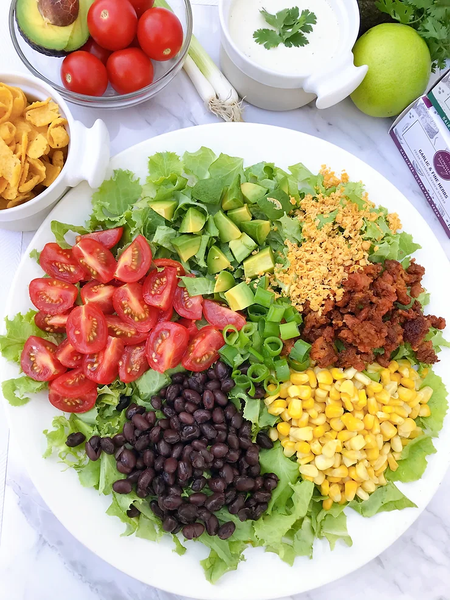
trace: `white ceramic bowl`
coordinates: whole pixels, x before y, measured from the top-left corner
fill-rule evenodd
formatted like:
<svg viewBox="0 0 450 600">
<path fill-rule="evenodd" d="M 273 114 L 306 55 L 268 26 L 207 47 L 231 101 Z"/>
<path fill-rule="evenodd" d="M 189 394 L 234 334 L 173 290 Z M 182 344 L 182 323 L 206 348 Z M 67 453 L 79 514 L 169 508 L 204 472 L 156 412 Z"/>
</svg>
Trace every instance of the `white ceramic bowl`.
<svg viewBox="0 0 450 600">
<path fill-rule="evenodd" d="M 236 44 L 230 35 L 229 22 L 230 10 L 234 0 L 219 0 L 219 9 L 221 33 L 221 65 L 223 72 L 239 93 L 243 97 L 250 103 L 269 110 L 289 110 L 301 107 L 317 97 L 316 106 L 320 109 L 328 108 L 344 99 L 356 89 L 364 78 L 368 70 L 367 66 L 354 67 L 352 49 L 357 38 L 360 20 L 357 0 L 327 0 L 338 20 L 339 45 L 332 60 L 325 60 L 318 66 L 311 67 L 306 61 L 304 72 L 294 75 L 284 74 L 264 67 L 251 60 Z"/>
<path fill-rule="evenodd" d="M 22 204 L 12 208 L 0 210 L 0 228 L 18 231 L 28 231 L 37 229 L 52 208 L 60 199 L 69 188 L 74 187 L 82 181 L 86 180 L 92 188 L 97 188 L 104 180 L 110 156 L 109 147 L 109 134 L 105 124 L 102 120 L 97 120 L 90 129 L 74 119 L 66 102 L 55 90 L 46 83 L 31 75 L 15 72 L 0 72 L 0 81 L 8 85 L 20 87 L 24 92 L 29 100 L 44 100 L 50 96 L 59 107 L 62 115 L 67 119 L 70 138 L 67 159 L 61 172 L 55 181 L 44 191 L 34 198 Z"/>
</svg>

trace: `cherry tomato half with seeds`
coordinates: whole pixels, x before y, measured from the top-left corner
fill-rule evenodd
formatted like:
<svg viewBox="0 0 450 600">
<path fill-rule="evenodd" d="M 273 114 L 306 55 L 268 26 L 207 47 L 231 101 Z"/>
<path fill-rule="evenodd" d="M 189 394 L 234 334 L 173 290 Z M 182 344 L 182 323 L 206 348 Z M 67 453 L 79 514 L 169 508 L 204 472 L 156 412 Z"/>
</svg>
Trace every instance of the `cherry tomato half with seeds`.
<svg viewBox="0 0 450 600">
<path fill-rule="evenodd" d="M 233 325 L 239 332 L 246 323 L 246 319 L 238 313 L 216 302 L 209 300 L 204 300 L 203 305 L 203 314 L 208 323 L 220 329 L 222 329 L 228 325 Z"/>
<path fill-rule="evenodd" d="M 157 323 L 158 311 L 156 308 L 148 306 L 143 299 L 142 290 L 142 286 L 137 283 L 126 284 L 119 288 L 116 288 L 113 297 L 113 304 L 116 312 L 123 321 L 135 326 L 138 331 L 149 331 Z"/>
<path fill-rule="evenodd" d="M 42 330 L 51 333 L 65 333 L 67 320 L 69 313 L 66 313 L 54 315 L 47 314 L 40 311 L 34 316 L 35 324 Z"/>
<path fill-rule="evenodd" d="M 82 300 L 84 304 L 93 303 L 105 314 L 110 314 L 114 313 L 114 308 L 112 298 L 114 293 L 117 288 L 112 285 L 104 284 L 97 281 L 93 280 L 82 287 L 80 292 Z"/>
<path fill-rule="evenodd" d="M 119 338 L 109 336 L 105 347 L 100 352 L 92 354 L 85 355 L 83 361 L 83 372 L 88 379 L 102 385 L 108 385 L 116 379 L 119 369 L 119 363 L 125 348 L 123 341 Z"/>
<path fill-rule="evenodd" d="M 185 354 L 182 359 L 182 366 L 188 370 L 199 372 L 206 370 L 219 358 L 218 350 L 224 345 L 224 341 L 223 336 L 219 330 L 212 326 L 206 326 L 199 330 L 189 343 L 188 347 Z"/>
<path fill-rule="evenodd" d="M 74 285 L 57 279 L 45 278 L 38 278 L 31 281 L 29 285 L 29 292 L 32 303 L 41 311 L 47 314 L 53 315 L 65 313 L 72 308 L 78 295 L 78 290 Z"/>
<path fill-rule="evenodd" d="M 111 85 L 118 94 L 126 94 L 134 92 L 143 88 L 151 84 L 153 80 L 154 72 L 153 66 L 149 58 L 140 48 L 132 47 L 114 52 L 109 58 L 107 62 L 107 72 Z"/>
<path fill-rule="evenodd" d="M 95 0 L 88 11 L 87 20 L 88 28 L 92 37 L 99 45 L 108 50 L 114 51 L 126 48 L 132 41 L 136 34 L 138 21 L 136 12 L 130 2 L 123 0 Z"/>
<path fill-rule="evenodd" d="M 134 346 L 126 346 L 119 363 L 119 379 L 125 383 L 129 383 L 138 379 L 145 372 L 149 369 L 149 365 L 146 356 L 145 344 L 142 344 Z"/>
<path fill-rule="evenodd" d="M 182 318 L 177 321 L 178 324 L 185 326 L 188 331 L 190 341 L 196 334 L 197 336 L 198 330 L 199 331 L 196 325 L 196 321 L 192 319 Z"/>
<path fill-rule="evenodd" d="M 137 35 L 139 43 L 142 49 L 151 59 L 159 61 L 165 61 L 174 57 L 180 50 L 183 43 L 183 29 L 180 21 L 176 15 L 165 8 L 155 7 L 146 11 L 139 20 L 137 31 Z"/>
<path fill-rule="evenodd" d="M 154 0 L 129 0 L 135 10 L 138 17 L 138 18 L 147 10 L 153 7 L 154 3 Z"/>
<path fill-rule="evenodd" d="M 90 273 L 92 279 L 96 279 L 102 283 L 107 283 L 113 279 L 117 264 L 111 251 L 102 244 L 94 239 L 85 238 L 80 240 L 72 249 L 73 255 L 80 265 Z"/>
<path fill-rule="evenodd" d="M 103 244 L 106 248 L 110 249 L 116 245 L 120 240 L 123 234 L 123 227 L 118 227 L 112 229 L 97 231 L 79 236 L 76 237 L 77 244 L 81 239 L 93 239 Z"/>
<path fill-rule="evenodd" d="M 59 394 L 76 399 L 77 396 L 87 394 L 97 387 L 95 383 L 88 379 L 83 372 L 82 368 L 78 368 L 66 372 L 55 379 L 49 387 Z"/>
<path fill-rule="evenodd" d="M 91 96 L 102 96 L 106 90 L 108 83 L 108 77 L 106 68 L 99 58 L 85 51 L 79 50 L 68 55 L 63 61 L 61 67 L 61 79 L 65 88 L 76 93 Z"/>
<path fill-rule="evenodd" d="M 133 283 L 138 281 L 145 276 L 151 264 L 152 255 L 149 243 L 144 236 L 138 235 L 119 257 L 116 269 L 114 276 L 121 281 L 128 283 Z"/>
<path fill-rule="evenodd" d="M 53 389 L 50 383 L 49 392 L 49 401 L 54 407 L 62 411 L 72 413 L 82 413 L 87 412 L 94 407 L 97 397 L 97 391 L 96 386 L 86 393 L 77 395 L 72 397 L 62 394 L 60 394 Z"/>
<path fill-rule="evenodd" d="M 120 338 L 124 343 L 126 345 L 135 345 L 145 341 L 148 335 L 148 332 L 138 330 L 135 325 L 132 325 L 123 321 L 117 315 L 106 315 L 106 320 L 108 328 L 108 334 L 111 336 Z"/>
<path fill-rule="evenodd" d="M 32 379 L 36 381 L 49 381 L 57 377 L 67 370 L 59 361 L 56 356 L 57 345 L 36 336 L 30 336 L 27 340 L 22 351 L 20 363 L 23 372 Z"/>
<path fill-rule="evenodd" d="M 97 58 L 106 66 L 107 60 L 111 54 L 111 51 L 106 49 L 101 46 L 91 37 L 80 49 L 80 50 L 88 52 Z"/>
<path fill-rule="evenodd" d="M 105 317 L 99 308 L 94 303 L 89 303 L 85 305 L 75 307 L 70 314 L 67 321 L 67 336 L 72 346 L 79 352 L 85 354 L 96 353 L 103 349 L 106 344 L 108 336 L 108 329 Z"/>
<path fill-rule="evenodd" d="M 144 281 L 143 288 L 143 293 L 144 301 L 150 305 L 158 308 L 162 311 L 167 311 L 172 305 L 175 291 L 178 285 L 177 270 L 171 267 L 166 267 L 159 271 L 156 269 L 152 270 Z"/>
<path fill-rule="evenodd" d="M 171 267 L 176 268 L 178 276 L 183 276 L 186 274 L 182 264 L 177 261 L 171 259 L 165 258 L 159 258 L 153 260 L 153 265 L 158 268 Z"/>
<path fill-rule="evenodd" d="M 76 350 L 70 343 L 67 337 L 62 343 L 57 346 L 56 352 L 56 356 L 61 364 L 68 368 L 73 369 L 81 366 L 84 355 Z"/>
<path fill-rule="evenodd" d="M 155 326 L 148 338 L 146 344 L 146 355 L 150 367 L 159 372 L 162 373 L 178 365 L 187 347 L 189 339 L 189 335 L 187 331 L 183 326 L 173 322 L 161 322 Z"/>
<path fill-rule="evenodd" d="M 158 319 L 157 322 L 170 321 L 171 321 L 173 314 L 173 307 L 169 306 L 168 310 L 164 311 L 159 311 L 158 315 Z"/>
<path fill-rule="evenodd" d="M 173 304 L 176 311 L 180 316 L 190 319 L 199 320 L 202 316 L 202 311 L 203 297 L 200 295 L 194 296 L 190 296 L 186 288 L 183 288 L 178 286 L 175 291 L 174 296 Z"/>
<path fill-rule="evenodd" d="M 73 256 L 71 249 L 63 249 L 56 243 L 47 243 L 44 247 L 39 258 L 39 264 L 48 276 L 70 283 L 76 283 L 86 278 L 87 274 Z"/>
</svg>

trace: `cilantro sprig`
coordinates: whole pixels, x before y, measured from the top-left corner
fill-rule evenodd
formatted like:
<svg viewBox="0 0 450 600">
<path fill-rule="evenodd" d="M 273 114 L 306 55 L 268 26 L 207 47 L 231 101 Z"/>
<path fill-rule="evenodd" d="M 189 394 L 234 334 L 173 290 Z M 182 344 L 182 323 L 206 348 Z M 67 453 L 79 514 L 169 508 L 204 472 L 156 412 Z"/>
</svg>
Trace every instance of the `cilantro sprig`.
<svg viewBox="0 0 450 600">
<path fill-rule="evenodd" d="M 312 12 L 306 9 L 301 11 L 301 15 L 298 7 L 291 7 L 293 8 L 281 10 L 275 14 L 271 14 L 264 9 L 260 11 L 267 23 L 275 29 L 259 29 L 254 32 L 253 37 L 258 44 L 262 44 L 267 49 L 274 48 L 283 43 L 286 47 L 299 47 L 307 45 L 309 42 L 305 34 L 312 33 L 312 26 L 317 23 L 316 15 Z"/>
</svg>

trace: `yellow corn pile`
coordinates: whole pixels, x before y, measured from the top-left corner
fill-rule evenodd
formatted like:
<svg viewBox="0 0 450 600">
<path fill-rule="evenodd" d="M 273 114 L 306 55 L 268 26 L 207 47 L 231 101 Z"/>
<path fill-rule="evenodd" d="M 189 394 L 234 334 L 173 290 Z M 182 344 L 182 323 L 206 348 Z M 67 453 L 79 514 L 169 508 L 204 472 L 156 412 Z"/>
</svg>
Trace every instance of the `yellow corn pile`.
<svg viewBox="0 0 450 600">
<path fill-rule="evenodd" d="M 319 486 L 322 494 L 328 498 L 323 501 L 323 507 L 328 510 L 334 502 L 341 503 L 353 500 L 355 495 L 364 500 L 378 487 L 387 483 L 383 473 L 388 467 L 395 472 L 403 448 L 410 440 L 422 434 L 414 419 L 431 415 L 430 408 L 427 404 L 433 393 L 432 387 L 425 387 L 419 390 L 422 380 L 408 360 L 392 361 L 386 369 L 376 363 L 368 366 L 367 373 L 380 373 L 380 382 L 374 381 L 366 375 L 351 368 L 344 370 L 336 368 L 324 369 L 315 368 L 302 372 L 291 371 L 290 380 L 282 384 L 279 393 L 266 397 L 264 401 L 270 414 L 280 416 L 281 421 L 268 432 L 272 440 L 280 440 L 286 456 L 291 457 L 296 455 L 302 477 L 312 481 Z"/>
</svg>

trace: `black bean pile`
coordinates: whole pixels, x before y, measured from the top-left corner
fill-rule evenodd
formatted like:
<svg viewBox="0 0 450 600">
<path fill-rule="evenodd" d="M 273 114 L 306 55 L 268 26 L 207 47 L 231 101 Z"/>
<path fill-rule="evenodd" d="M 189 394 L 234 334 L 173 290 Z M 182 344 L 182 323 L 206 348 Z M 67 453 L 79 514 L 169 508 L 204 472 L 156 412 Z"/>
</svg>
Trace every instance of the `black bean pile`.
<svg viewBox="0 0 450 600">
<path fill-rule="evenodd" d="M 226 506 L 230 514 L 237 515 L 241 521 L 258 519 L 267 510 L 271 495 L 278 482 L 278 477 L 272 473 L 261 475 L 259 460 L 260 448 L 270 448 L 274 445 L 266 433 L 260 431 L 254 444 L 251 438 L 251 423 L 243 418 L 227 395 L 234 386 L 230 368 L 222 362 L 217 362 L 213 368 L 201 373 L 178 373 L 172 376 L 172 383 L 150 399 L 155 411 L 146 411 L 143 406 L 131 404 L 126 408 L 126 400 L 120 401 L 128 419 L 121 432 L 111 438 L 94 436 L 86 444 L 86 453 L 91 460 L 97 460 L 102 452 L 115 455 L 118 472 L 127 475 L 113 484 L 115 493 L 128 494 L 134 489 L 140 498 L 150 498 L 150 506 L 155 515 L 161 519 L 163 530 L 172 533 L 182 532 L 186 539 L 198 538 L 205 531 L 212 536 L 217 535 L 222 539 L 230 538 L 236 528 L 231 520 L 220 525 L 215 513 Z M 79 445 L 78 434 L 70 434 L 67 445 Z M 138 516 L 139 510 L 132 506 L 128 512 L 129 517 Z M 157 420 L 156 411 L 162 411 L 164 417 Z"/>
</svg>

